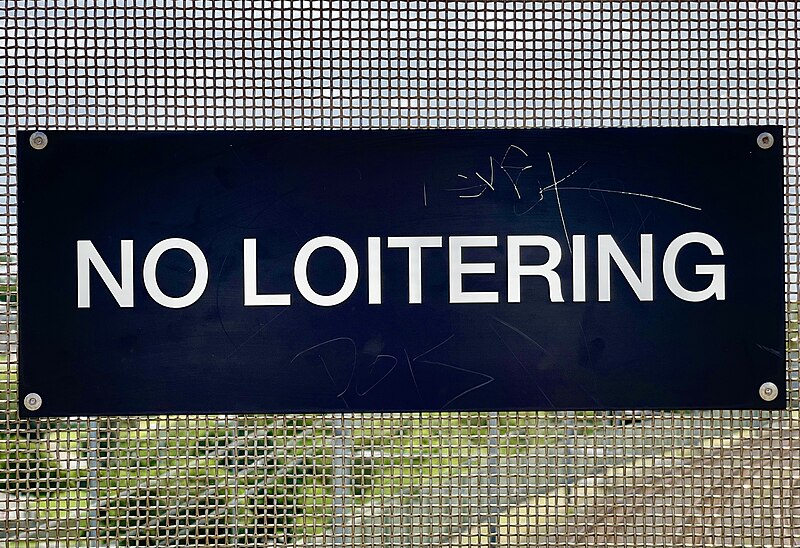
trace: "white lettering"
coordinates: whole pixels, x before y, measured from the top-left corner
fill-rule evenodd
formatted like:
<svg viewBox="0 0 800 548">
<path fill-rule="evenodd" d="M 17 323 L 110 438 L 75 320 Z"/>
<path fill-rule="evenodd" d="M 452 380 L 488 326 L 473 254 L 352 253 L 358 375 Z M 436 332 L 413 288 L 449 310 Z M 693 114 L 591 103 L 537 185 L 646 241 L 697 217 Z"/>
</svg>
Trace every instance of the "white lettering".
<svg viewBox="0 0 800 548">
<path fill-rule="evenodd" d="M 299 251 L 296 258 L 294 268 L 295 282 L 302 296 L 313 304 L 326 307 L 338 305 L 345 301 L 353 292 L 357 284 L 359 272 L 358 262 L 355 253 L 349 245 L 339 238 L 328 236 L 320 236 L 309 241 Z M 340 253 L 345 262 L 345 278 L 342 286 L 339 291 L 331 295 L 320 295 L 309 285 L 307 268 L 309 259 L 314 252 L 322 247 L 331 247 Z"/>
<path fill-rule="evenodd" d="M 665 282 L 672 293 L 684 301 L 693 302 L 700 302 L 714 297 L 718 300 L 725 300 L 725 266 L 720 264 L 712 265 L 696 265 L 695 272 L 699 275 L 711 275 L 711 281 L 706 289 L 698 291 L 691 291 L 684 288 L 677 278 L 676 265 L 678 253 L 688 244 L 696 243 L 704 245 L 715 257 L 725 254 L 721 245 L 715 238 L 705 233 L 693 232 L 680 235 L 670 244 L 665 253 L 663 261 L 663 267 Z"/>
<path fill-rule="evenodd" d="M 449 285 L 450 303 L 498 303 L 499 299 L 497 292 L 465 292 L 462 288 L 462 276 L 466 274 L 495 274 L 495 263 L 462 263 L 462 247 L 497 247 L 497 236 L 455 236 L 449 238 Z"/>
<path fill-rule="evenodd" d="M 92 265 L 120 307 L 129 308 L 134 306 L 133 275 L 133 240 L 121 240 L 120 244 L 121 266 L 121 284 L 117 282 L 110 270 L 90 240 L 82 240 L 77 242 L 78 308 L 90 308 L 90 272 L 89 265 Z"/>
<path fill-rule="evenodd" d="M 244 306 L 290 306 L 292 297 L 288 294 L 257 294 L 257 239 L 244 239 Z"/>
<path fill-rule="evenodd" d="M 539 235 L 529 236 L 508 236 L 508 302 L 521 302 L 521 293 L 520 282 L 521 276 L 542 276 L 548 281 L 550 298 L 551 302 L 564 302 L 561 291 L 560 279 L 554 270 L 561 260 L 561 248 L 558 242 L 552 237 Z M 543 265 L 521 265 L 521 247 L 540 246 L 546 248 L 549 254 L 548 260 Z"/>
<path fill-rule="evenodd" d="M 422 248 L 442 248 L 442 237 L 388 237 L 387 247 L 392 248 L 408 248 L 409 280 L 409 304 L 422 304 L 422 269 L 421 252 Z"/>
<path fill-rule="evenodd" d="M 381 304 L 382 300 L 382 287 L 380 237 L 368 237 L 368 300 L 369 304 Z"/>
<path fill-rule="evenodd" d="M 611 300 L 611 265 L 611 258 L 618 267 L 640 301 L 653 301 L 653 239 L 651 234 L 642 234 L 640 239 L 641 253 L 640 261 L 641 267 L 641 278 L 637 277 L 630 264 L 611 235 L 598 235 L 598 265 L 599 301 L 606 302 Z"/>
<path fill-rule="evenodd" d="M 574 235 L 572 246 L 572 272 L 573 278 L 572 282 L 573 292 L 573 302 L 586 302 L 586 264 L 585 235 Z"/>
<path fill-rule="evenodd" d="M 187 307 L 196 302 L 202 295 L 207 285 L 209 272 L 205 257 L 197 245 L 190 241 L 179 238 L 170 238 L 157 243 L 149 252 L 145 258 L 143 270 L 144 284 L 147 291 L 153 300 L 164 307 L 176 309 Z M 195 278 L 192 289 L 185 295 L 181 297 L 172 297 L 165 294 L 160 290 L 156 275 L 157 265 L 162 253 L 172 249 L 179 249 L 188 253 L 194 263 Z"/>
<path fill-rule="evenodd" d="M 294 264 L 294 281 L 300 294 L 310 303 L 326 307 L 339 305 L 351 297 L 358 285 L 360 265 L 353 249 L 348 243 L 334 236 L 320 236 L 304 244 L 297 253 Z M 185 239 L 171 238 L 157 243 L 146 255 L 143 266 L 143 280 L 146 291 L 155 302 L 167 308 L 185 308 L 198 301 L 207 287 L 209 275 L 207 260 L 197 245 Z M 509 235 L 507 239 L 507 303 L 520 303 L 522 276 L 540 276 L 547 281 L 550 302 L 564 302 L 561 277 L 556 271 L 562 260 L 562 248 L 556 239 L 543 235 Z M 598 302 L 611 302 L 612 264 L 616 266 L 640 302 L 654 301 L 654 247 L 652 234 L 641 234 L 638 273 L 611 234 L 599 234 L 597 238 L 597 260 Z M 134 307 L 133 240 L 120 240 L 120 273 L 117 279 L 90 240 L 78 240 L 77 245 L 77 308 L 91 308 L 91 273 L 93 268 L 121 309 Z M 701 290 L 688 290 L 677 277 L 677 260 L 684 247 L 691 244 L 701 244 L 714 256 L 725 255 L 720 242 L 705 232 L 689 232 L 676 237 L 665 250 L 661 266 L 666 286 L 673 295 L 684 301 L 700 302 L 714 298 L 721 301 L 726 299 L 726 266 L 722 264 L 694 264 L 695 274 L 709 277 L 708 284 Z M 447 243 L 449 298 L 451 304 L 499 303 L 499 291 L 465 291 L 465 275 L 494 275 L 498 271 L 496 262 L 464 262 L 464 248 L 498 248 L 498 236 L 490 235 L 450 236 Z M 443 247 L 443 236 L 415 236 L 411 237 L 387 237 L 387 248 L 408 249 L 408 304 L 423 303 L 422 249 Z M 191 290 L 183 296 L 171 297 L 161 290 L 156 275 L 158 262 L 164 253 L 173 249 L 185 251 L 194 263 L 194 281 Z M 244 306 L 291 306 L 291 293 L 258 293 L 258 241 L 247 237 L 243 242 L 243 274 Z M 319 294 L 310 285 L 308 267 L 313 252 L 328 246 L 342 255 L 345 267 L 343 283 L 335 293 L 328 295 Z M 587 300 L 587 235 L 576 234 L 571 237 L 571 265 L 564 265 L 563 274 L 567 276 L 571 267 L 572 302 L 584 304 Z M 369 305 L 382 305 L 382 237 L 367 237 L 366 260 L 366 299 Z M 542 247 L 536 256 L 542 264 L 523 264 L 523 248 Z M 443 259 L 440 252 L 433 260 L 440 264 Z"/>
</svg>

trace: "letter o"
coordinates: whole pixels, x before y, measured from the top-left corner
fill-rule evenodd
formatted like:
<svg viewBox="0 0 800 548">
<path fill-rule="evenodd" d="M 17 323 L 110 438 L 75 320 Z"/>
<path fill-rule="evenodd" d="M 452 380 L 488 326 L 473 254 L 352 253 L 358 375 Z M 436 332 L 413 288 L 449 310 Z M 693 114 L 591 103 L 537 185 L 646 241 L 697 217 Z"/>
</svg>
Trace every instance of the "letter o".
<svg viewBox="0 0 800 548">
<path fill-rule="evenodd" d="M 329 236 L 320 236 L 309 241 L 300 249 L 295 260 L 294 271 L 295 282 L 299 291 L 304 298 L 313 304 L 320 306 L 335 306 L 345 301 L 353 292 L 357 285 L 359 270 L 357 258 L 351 247 L 341 239 Z M 331 295 L 321 295 L 314 291 L 308 282 L 307 271 L 308 262 L 312 254 L 317 250 L 324 247 L 330 247 L 338 251 L 345 261 L 345 278 L 342 286 L 339 291 Z"/>
<path fill-rule="evenodd" d="M 170 238 L 157 243 L 148 253 L 144 262 L 143 271 L 144 285 L 150 296 L 157 303 L 168 308 L 185 308 L 196 302 L 202 295 L 207 285 L 209 273 L 206 258 L 198 246 L 192 242 L 181 238 Z M 162 254 L 171 249 L 180 249 L 189 254 L 195 265 L 195 280 L 192 289 L 185 295 L 181 297 L 172 297 L 164 294 L 159 287 L 156 275 L 157 264 Z"/>
</svg>

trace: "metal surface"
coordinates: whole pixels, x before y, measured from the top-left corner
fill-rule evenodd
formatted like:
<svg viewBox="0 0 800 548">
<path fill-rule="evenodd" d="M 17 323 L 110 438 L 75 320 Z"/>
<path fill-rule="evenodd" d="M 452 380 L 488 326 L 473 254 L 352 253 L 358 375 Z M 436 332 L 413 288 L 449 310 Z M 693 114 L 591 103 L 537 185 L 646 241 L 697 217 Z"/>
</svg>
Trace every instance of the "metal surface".
<svg viewBox="0 0 800 548">
<path fill-rule="evenodd" d="M 0 543 L 9 546 L 433 546 L 795 546 L 800 544 L 800 416 L 798 412 L 798 159 L 798 35 L 795 4 L 787 2 L 659 3 L 318 3 L 171 5 L 120 0 L 101 3 L 4 3 L 1 8 L 2 79 L 0 83 L 2 211 L 0 242 L 0 338 L 5 349 L 0 377 Z M 16 129 L 251 129 L 278 128 L 679 126 L 784 124 L 788 410 L 772 412 L 669 412 L 609 415 L 572 413 L 466 413 L 311 416 L 212 416 L 18 420 L 16 405 Z M 755 182 L 733 192 L 758 193 L 760 181 Z"/>
<path fill-rule="evenodd" d="M 761 386 L 759 390 L 759 394 L 762 399 L 766 401 L 773 401 L 778 395 L 778 388 L 774 383 L 770 382 L 766 382 Z"/>
<path fill-rule="evenodd" d="M 42 404 L 42 400 L 41 396 L 37 393 L 28 393 L 24 398 L 24 407 L 30 411 L 35 411 L 39 409 Z"/>
<path fill-rule="evenodd" d="M 758 135 L 757 142 L 759 147 L 766 150 L 772 147 L 774 143 L 774 136 L 768 132 L 764 132 Z"/>
<path fill-rule="evenodd" d="M 46 147 L 48 143 L 48 139 L 46 135 L 42 132 L 36 132 L 30 134 L 29 142 L 32 148 L 36 150 L 42 150 Z"/>
<path fill-rule="evenodd" d="M 763 151 L 754 142 L 765 127 L 746 127 L 507 130 L 418 130 L 146 132 L 50 131 L 47 151 L 18 150 L 19 301 L 19 391 L 40 393 L 46 403 L 32 416 L 200 413 L 587 410 L 629 409 L 784 409 L 785 391 L 767 402 L 756 393 L 763 381 L 784 385 L 783 194 L 782 144 Z M 758 194 L 729 191 L 760 181 Z"/>
</svg>

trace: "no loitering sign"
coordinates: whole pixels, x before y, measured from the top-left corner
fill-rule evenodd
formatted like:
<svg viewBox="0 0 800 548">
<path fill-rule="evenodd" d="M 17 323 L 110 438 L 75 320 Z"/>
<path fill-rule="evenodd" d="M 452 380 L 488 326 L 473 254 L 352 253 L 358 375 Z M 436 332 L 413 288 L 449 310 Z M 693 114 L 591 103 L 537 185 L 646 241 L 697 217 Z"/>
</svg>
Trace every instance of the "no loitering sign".
<svg viewBox="0 0 800 548">
<path fill-rule="evenodd" d="M 50 132 L 34 147 L 31 131 L 18 134 L 19 198 L 20 413 L 35 416 L 176 413 L 673 408 L 782 408 L 785 404 L 782 151 L 779 127 L 647 129 L 196 132 Z M 779 397 L 765 398 L 758 390 L 767 383 L 775 385 Z"/>
</svg>

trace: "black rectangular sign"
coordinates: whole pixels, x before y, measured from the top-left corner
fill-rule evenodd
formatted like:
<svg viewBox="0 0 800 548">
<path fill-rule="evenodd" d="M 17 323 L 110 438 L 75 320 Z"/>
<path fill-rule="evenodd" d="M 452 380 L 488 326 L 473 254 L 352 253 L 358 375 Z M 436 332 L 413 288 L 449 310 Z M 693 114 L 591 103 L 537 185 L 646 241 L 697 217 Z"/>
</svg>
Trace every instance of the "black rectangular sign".
<svg viewBox="0 0 800 548">
<path fill-rule="evenodd" d="M 511 130 L 172 132 L 51 131 L 18 133 L 20 412 L 29 416 L 178 413 L 676 408 L 781 408 L 785 405 L 782 141 L 780 127 Z"/>
</svg>

